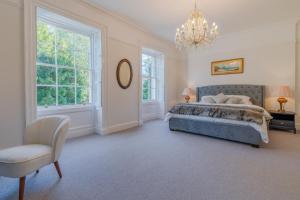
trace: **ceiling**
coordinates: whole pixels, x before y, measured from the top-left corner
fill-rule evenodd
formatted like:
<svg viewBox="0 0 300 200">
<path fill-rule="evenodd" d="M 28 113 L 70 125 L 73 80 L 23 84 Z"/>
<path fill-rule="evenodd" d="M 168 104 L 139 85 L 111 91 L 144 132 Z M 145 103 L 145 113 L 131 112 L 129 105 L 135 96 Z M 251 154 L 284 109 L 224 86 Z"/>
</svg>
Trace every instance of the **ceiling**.
<svg viewBox="0 0 300 200">
<path fill-rule="evenodd" d="M 214 21 L 218 24 L 221 35 L 242 30 L 257 26 L 293 18 L 300 17 L 300 0 L 197 0 L 198 7 L 205 15 L 210 24 Z M 194 0 L 88 0 L 98 4 L 106 9 L 125 17 L 129 19 L 138 25 L 152 32 L 157 35 L 169 40 L 173 40 L 176 29 L 178 26 L 185 22 L 194 5 Z"/>
</svg>

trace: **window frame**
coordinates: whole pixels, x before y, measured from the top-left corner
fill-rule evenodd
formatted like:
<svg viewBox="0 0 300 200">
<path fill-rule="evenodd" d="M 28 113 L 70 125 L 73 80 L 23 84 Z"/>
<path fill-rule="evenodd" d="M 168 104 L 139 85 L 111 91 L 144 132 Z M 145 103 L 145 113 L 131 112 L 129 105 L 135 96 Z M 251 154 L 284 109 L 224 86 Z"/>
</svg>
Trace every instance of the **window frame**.
<svg viewBox="0 0 300 200">
<path fill-rule="evenodd" d="M 142 60 L 144 55 L 152 57 L 154 61 L 153 64 L 152 68 L 154 68 L 154 73 L 152 73 L 153 70 L 151 69 L 151 73 L 147 76 L 143 74 L 143 59 L 141 63 L 142 71 L 141 69 L 142 85 L 142 94 L 141 96 L 143 104 L 150 104 L 154 103 L 158 101 L 158 80 L 159 82 L 158 73 L 158 58 L 156 54 L 146 51 L 142 51 L 142 53 L 141 58 Z M 150 83 L 149 92 L 150 99 L 144 100 L 143 97 L 143 82 L 146 78 L 147 81 L 148 79 Z M 155 88 L 152 87 L 152 83 L 153 79 L 155 82 Z M 152 92 L 153 88 L 155 91 L 154 98 L 152 98 L 153 93 Z"/>
<path fill-rule="evenodd" d="M 57 110 L 57 111 L 75 109 L 85 108 L 89 108 L 93 106 L 95 99 L 95 95 L 93 91 L 95 90 L 94 81 L 95 83 L 95 71 L 96 73 L 95 64 L 95 56 L 96 48 L 94 44 L 96 41 L 97 33 L 93 31 L 86 31 L 85 29 L 76 26 L 67 21 L 54 19 L 50 16 L 41 16 L 37 14 L 36 19 L 36 25 L 39 20 L 50 25 L 55 27 L 57 29 L 61 29 L 72 32 L 72 33 L 79 34 L 90 38 L 90 50 L 89 54 L 90 66 L 89 68 L 79 68 L 75 66 L 75 61 L 73 67 L 68 66 L 58 65 L 57 60 L 57 44 L 55 44 L 55 64 L 43 63 L 39 63 L 37 59 L 35 65 L 37 72 L 37 66 L 51 67 L 55 68 L 56 72 L 56 79 L 55 84 L 51 85 L 43 84 L 38 84 L 37 81 L 35 86 L 37 90 L 39 86 L 50 86 L 56 88 L 56 105 L 42 106 L 36 105 L 38 112 L 44 112 L 48 111 L 51 113 Z M 88 85 L 89 93 L 89 102 L 84 104 L 77 104 L 77 87 L 81 87 L 77 85 L 77 71 L 78 69 L 90 72 L 89 73 L 89 87 Z M 75 104 L 59 105 L 58 89 L 60 87 L 75 87 Z M 62 85 L 58 84 L 58 69 L 70 69 L 74 70 L 74 85 Z M 72 52 L 74 55 L 75 51 L 73 48 Z M 36 26 L 36 31 L 38 30 L 38 26 Z M 38 45 L 37 41 L 35 45 Z M 38 76 L 35 74 L 35 78 Z M 36 99 L 37 97 L 37 92 L 36 93 Z"/>
</svg>

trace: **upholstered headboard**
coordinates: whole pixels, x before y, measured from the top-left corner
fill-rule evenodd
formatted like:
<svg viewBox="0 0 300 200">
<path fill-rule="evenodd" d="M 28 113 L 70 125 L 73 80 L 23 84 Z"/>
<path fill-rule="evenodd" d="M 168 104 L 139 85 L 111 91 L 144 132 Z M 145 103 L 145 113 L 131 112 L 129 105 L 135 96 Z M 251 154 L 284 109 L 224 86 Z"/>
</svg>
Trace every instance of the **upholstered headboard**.
<svg viewBox="0 0 300 200">
<path fill-rule="evenodd" d="M 197 90 L 197 101 L 199 102 L 202 96 L 215 95 L 220 94 L 218 93 L 223 93 L 226 95 L 245 95 L 251 97 L 251 101 L 256 105 L 263 107 L 264 107 L 264 86 L 260 85 L 211 85 L 213 86 L 208 86 L 198 87 Z"/>
</svg>

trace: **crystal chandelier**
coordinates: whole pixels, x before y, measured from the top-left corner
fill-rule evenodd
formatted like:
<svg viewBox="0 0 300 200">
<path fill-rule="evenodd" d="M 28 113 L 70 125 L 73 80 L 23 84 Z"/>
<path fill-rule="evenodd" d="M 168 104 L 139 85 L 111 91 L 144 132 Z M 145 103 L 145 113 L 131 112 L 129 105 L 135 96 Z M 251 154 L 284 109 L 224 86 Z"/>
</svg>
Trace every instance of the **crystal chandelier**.
<svg viewBox="0 0 300 200">
<path fill-rule="evenodd" d="M 206 44 L 210 43 L 217 37 L 218 33 L 218 27 L 215 22 L 213 23 L 211 27 L 208 26 L 208 22 L 207 21 L 201 12 L 197 7 L 196 2 L 196 0 L 195 1 L 195 6 L 194 10 L 191 14 L 187 21 L 180 27 L 182 28 L 177 28 L 175 39 L 176 46 L 180 49 L 190 47 L 198 47 L 204 44 Z"/>
</svg>

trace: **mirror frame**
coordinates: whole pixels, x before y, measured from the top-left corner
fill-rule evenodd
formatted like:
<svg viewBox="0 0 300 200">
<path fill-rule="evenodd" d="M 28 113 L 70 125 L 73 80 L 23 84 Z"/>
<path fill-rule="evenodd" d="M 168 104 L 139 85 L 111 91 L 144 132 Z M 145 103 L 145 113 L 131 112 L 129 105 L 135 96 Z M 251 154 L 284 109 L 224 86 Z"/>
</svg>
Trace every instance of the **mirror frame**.
<svg viewBox="0 0 300 200">
<path fill-rule="evenodd" d="M 133 75 L 132 66 L 129 60 L 127 59 L 122 59 L 118 64 L 116 73 L 117 81 L 119 85 L 122 89 L 126 89 L 130 87 L 132 81 Z M 125 62 L 129 65 L 130 73 L 130 78 L 127 84 L 125 85 L 123 85 L 120 79 L 120 69 L 123 63 L 125 63 Z"/>
</svg>

